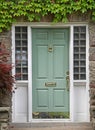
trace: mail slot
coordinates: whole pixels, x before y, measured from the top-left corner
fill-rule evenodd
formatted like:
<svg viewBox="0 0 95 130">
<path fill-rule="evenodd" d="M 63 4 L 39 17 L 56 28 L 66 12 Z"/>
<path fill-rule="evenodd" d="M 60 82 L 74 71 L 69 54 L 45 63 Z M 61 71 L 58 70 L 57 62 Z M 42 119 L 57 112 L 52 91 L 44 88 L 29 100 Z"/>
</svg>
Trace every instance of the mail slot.
<svg viewBox="0 0 95 130">
<path fill-rule="evenodd" d="M 46 82 L 45 85 L 47 87 L 55 87 L 56 86 L 56 82 Z"/>
</svg>

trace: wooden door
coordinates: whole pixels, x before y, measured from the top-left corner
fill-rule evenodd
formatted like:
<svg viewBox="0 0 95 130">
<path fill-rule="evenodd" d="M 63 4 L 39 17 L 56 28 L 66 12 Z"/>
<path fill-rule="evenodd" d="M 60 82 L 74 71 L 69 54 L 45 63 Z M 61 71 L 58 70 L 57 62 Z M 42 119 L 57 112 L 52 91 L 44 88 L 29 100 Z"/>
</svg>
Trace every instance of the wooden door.
<svg viewBox="0 0 95 130">
<path fill-rule="evenodd" d="M 48 28 L 50 29 L 44 28 L 40 28 L 38 29 L 32 29 L 32 45 L 33 43 L 32 50 L 32 57 L 33 59 L 32 63 L 33 73 L 32 71 L 33 79 L 33 88 L 32 92 L 33 98 L 32 96 L 33 101 L 33 105 L 32 103 L 33 108 L 33 112 L 69 112 L 69 93 L 68 89 L 69 85 L 68 81 L 69 69 L 69 28 L 57 29 Z"/>
</svg>

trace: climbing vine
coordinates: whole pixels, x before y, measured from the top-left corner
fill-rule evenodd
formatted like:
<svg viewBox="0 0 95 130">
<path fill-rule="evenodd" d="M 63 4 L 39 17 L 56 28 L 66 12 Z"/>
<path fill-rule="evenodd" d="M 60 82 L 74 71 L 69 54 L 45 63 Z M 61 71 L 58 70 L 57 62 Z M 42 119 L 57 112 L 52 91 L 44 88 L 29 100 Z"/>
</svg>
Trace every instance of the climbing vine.
<svg viewBox="0 0 95 130">
<path fill-rule="evenodd" d="M 90 12 L 91 13 L 91 17 L 94 21 L 95 19 L 95 1 L 93 0 L 0 0 L 0 32 L 2 32 L 2 31 L 10 28 L 12 23 L 16 22 L 16 19 L 19 17 L 24 17 L 25 20 L 30 22 L 35 21 L 40 21 L 43 16 L 45 16 L 49 15 L 49 14 L 53 16 L 53 21 L 56 22 L 66 22 L 68 19 L 68 15 L 75 13 L 75 12 L 86 13 Z"/>
</svg>

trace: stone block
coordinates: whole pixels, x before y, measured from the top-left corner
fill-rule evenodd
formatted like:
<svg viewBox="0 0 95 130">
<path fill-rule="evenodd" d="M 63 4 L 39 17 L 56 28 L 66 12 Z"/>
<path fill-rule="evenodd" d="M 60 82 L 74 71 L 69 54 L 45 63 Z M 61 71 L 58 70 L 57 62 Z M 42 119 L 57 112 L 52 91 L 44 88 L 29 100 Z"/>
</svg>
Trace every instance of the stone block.
<svg viewBox="0 0 95 130">
<path fill-rule="evenodd" d="M 0 119 L 4 119 L 9 118 L 9 116 L 8 112 L 0 112 Z"/>
<path fill-rule="evenodd" d="M 95 84 L 95 61 L 90 61 L 89 66 L 90 73 L 90 77 L 88 78 L 90 78 L 90 82 L 94 82 Z M 94 56 L 95 56 L 95 55 L 94 54 Z"/>
<path fill-rule="evenodd" d="M 1 129 L 0 130 L 9 130 L 8 124 L 6 123 L 1 123 Z"/>
<path fill-rule="evenodd" d="M 9 123 L 8 125 L 9 119 L 9 114 L 10 108 L 8 107 L 0 107 L 0 130 L 9 130 Z"/>
<path fill-rule="evenodd" d="M 90 55 L 89 56 L 89 60 L 91 61 L 95 61 L 95 47 L 91 47 L 89 50 Z M 93 44 L 93 46 L 94 46 L 94 45 Z"/>
</svg>

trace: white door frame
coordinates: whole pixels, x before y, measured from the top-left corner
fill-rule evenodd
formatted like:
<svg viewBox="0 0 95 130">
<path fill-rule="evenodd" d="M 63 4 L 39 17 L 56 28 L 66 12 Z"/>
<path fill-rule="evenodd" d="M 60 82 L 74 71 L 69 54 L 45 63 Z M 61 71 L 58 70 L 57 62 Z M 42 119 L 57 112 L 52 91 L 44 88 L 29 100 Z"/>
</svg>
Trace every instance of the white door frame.
<svg viewBox="0 0 95 130">
<path fill-rule="evenodd" d="M 27 116 L 28 122 L 46 122 L 44 121 L 49 122 L 73 122 L 74 120 L 74 104 L 75 106 L 74 101 L 74 86 L 73 82 L 74 84 L 73 75 L 73 59 L 72 61 L 73 57 L 73 26 L 86 26 L 87 32 L 86 30 L 87 35 L 86 40 L 87 38 L 86 54 L 86 57 L 87 61 L 86 59 L 87 78 L 85 82 L 86 82 L 86 89 L 87 95 L 86 93 L 87 100 L 86 105 L 87 103 L 87 107 L 88 107 L 86 111 L 87 115 L 87 120 L 89 121 L 89 92 L 88 94 L 89 86 L 89 61 L 88 59 L 89 55 L 88 51 L 89 47 L 89 42 L 88 27 L 87 23 L 75 23 L 71 24 L 73 23 L 66 24 L 60 23 L 56 24 L 48 23 L 42 23 L 39 22 L 35 23 L 17 23 L 12 26 L 12 48 L 13 48 L 12 50 L 14 51 L 15 46 L 14 31 L 15 26 L 27 26 L 28 28 L 28 82 L 27 80 L 28 84 L 28 111 Z M 32 28 L 66 28 L 64 27 L 69 27 L 70 29 L 70 34 L 69 51 L 69 64 L 70 80 L 70 119 L 33 119 L 32 116 L 32 73 L 29 72 L 32 72 L 32 61 L 29 59 L 32 59 L 32 52 L 31 54 L 32 50 Z M 12 56 L 13 62 L 15 57 L 14 52 L 13 54 Z M 14 101 L 13 102 L 13 112 L 15 111 L 14 108 Z M 15 115 L 13 113 L 13 121 Z M 20 81 L 23 82 L 24 84 L 24 81 Z M 14 100 L 14 97 L 13 99 Z"/>
</svg>

